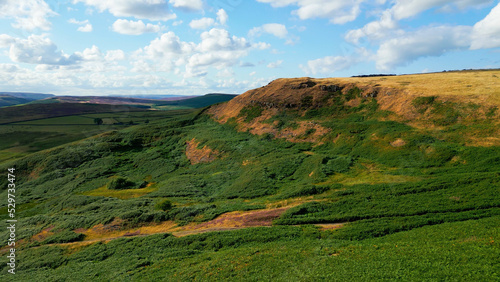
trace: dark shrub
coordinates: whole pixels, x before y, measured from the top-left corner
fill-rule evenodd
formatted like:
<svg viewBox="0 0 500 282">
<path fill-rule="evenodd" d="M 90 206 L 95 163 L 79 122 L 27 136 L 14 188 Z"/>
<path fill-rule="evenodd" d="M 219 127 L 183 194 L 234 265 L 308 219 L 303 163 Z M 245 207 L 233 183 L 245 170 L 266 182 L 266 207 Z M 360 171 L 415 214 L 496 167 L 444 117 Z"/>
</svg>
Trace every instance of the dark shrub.
<svg viewBox="0 0 500 282">
<path fill-rule="evenodd" d="M 111 180 L 107 185 L 108 189 L 115 190 L 130 189 L 134 188 L 135 184 L 134 182 L 130 181 L 127 179 L 122 177 L 118 177 Z"/>
</svg>

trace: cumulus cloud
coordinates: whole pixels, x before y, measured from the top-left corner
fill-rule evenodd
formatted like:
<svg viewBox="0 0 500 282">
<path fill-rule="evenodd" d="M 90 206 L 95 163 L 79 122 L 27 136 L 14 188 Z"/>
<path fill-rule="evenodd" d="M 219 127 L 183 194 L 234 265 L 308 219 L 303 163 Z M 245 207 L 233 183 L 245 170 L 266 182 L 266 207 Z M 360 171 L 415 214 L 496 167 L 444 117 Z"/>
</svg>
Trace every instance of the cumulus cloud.
<svg viewBox="0 0 500 282">
<path fill-rule="evenodd" d="M 38 64 L 57 65 L 70 65 L 76 63 L 82 59 L 79 55 L 75 54 L 71 55 L 67 55 L 61 51 L 57 50 L 57 46 L 45 35 L 32 35 L 25 39 L 16 39 L 14 43 L 10 47 L 9 56 L 12 61 L 22 63 Z"/>
<path fill-rule="evenodd" d="M 125 59 L 125 55 L 124 51 L 118 49 L 116 50 L 111 50 L 107 51 L 105 56 L 105 60 L 110 61 L 118 61 L 123 60 Z"/>
<path fill-rule="evenodd" d="M 479 8 L 485 5 L 492 3 L 492 0 L 424 0 L 397 0 L 392 7 L 382 12 L 379 20 L 373 21 L 367 24 L 363 28 L 348 31 L 345 37 L 346 41 L 356 44 L 359 44 L 360 40 L 365 37 L 372 41 L 384 40 L 391 37 L 397 36 L 401 36 L 404 32 L 399 26 L 398 22 L 403 19 L 411 18 L 416 16 L 425 11 L 432 9 L 438 9 L 446 11 L 458 8 L 462 10 L 473 7 Z"/>
<path fill-rule="evenodd" d="M 51 24 L 47 18 L 58 15 L 42 0 L 4 0 L 0 2 L 0 18 L 14 19 L 13 27 L 30 31 L 37 29 L 48 30 L 51 28 Z"/>
<path fill-rule="evenodd" d="M 174 58 L 179 56 L 177 55 L 188 55 L 192 53 L 195 46 L 195 44 L 181 41 L 179 37 L 174 33 L 174 32 L 170 31 L 163 34 L 158 38 L 151 41 L 149 45 L 144 48 L 144 52 L 148 55 L 149 59 L 168 58 Z"/>
<path fill-rule="evenodd" d="M 80 26 L 77 30 L 81 32 L 91 32 L 93 29 L 92 25 L 90 24 L 88 20 L 80 21 L 77 20 L 73 18 L 67 21 L 72 24 L 74 24 L 80 25 Z"/>
<path fill-rule="evenodd" d="M 298 66 L 307 74 L 311 74 L 315 75 L 320 73 L 330 75 L 337 71 L 343 70 L 348 68 L 358 61 L 352 56 L 327 56 L 322 58 L 308 61 L 306 66 L 302 65 Z"/>
<path fill-rule="evenodd" d="M 190 12 L 195 11 L 199 11 L 203 9 L 203 4 L 202 0 L 169 0 L 169 2 L 173 7 L 186 11 Z"/>
<path fill-rule="evenodd" d="M 398 26 L 397 20 L 394 20 L 392 13 L 388 10 L 384 11 L 380 19 L 381 20 L 371 22 L 367 24 L 363 27 L 359 29 L 353 30 L 348 31 L 345 37 L 346 41 L 356 44 L 359 44 L 360 39 L 366 37 L 371 40 L 381 40 L 389 36 L 393 36 L 402 32 L 399 30 L 394 31 Z"/>
<path fill-rule="evenodd" d="M 398 0 L 391 10 L 395 18 L 399 20 L 412 17 L 432 8 L 438 8 L 449 9 L 453 7 L 456 7 L 461 9 L 465 9 L 469 7 L 480 6 L 493 2 L 491 0 L 429 0 L 421 1 L 423 0 Z"/>
<path fill-rule="evenodd" d="M 258 2 L 267 3 L 274 7 L 283 7 L 291 5 L 297 6 L 300 8 L 292 12 L 295 14 L 301 19 L 325 18 L 329 19 L 331 23 L 338 24 L 344 24 L 352 21 L 356 19 L 360 12 L 360 5 L 365 0 L 338 0 L 334 1 L 330 0 L 313 0 L 315 1 L 307 0 L 257 0 Z"/>
<path fill-rule="evenodd" d="M 256 37 L 260 36 L 264 33 L 267 33 L 275 36 L 279 38 L 284 38 L 288 35 L 288 31 L 285 25 L 276 23 L 268 23 L 270 24 L 265 24 L 259 27 L 252 28 L 249 32 L 249 36 L 252 37 Z"/>
<path fill-rule="evenodd" d="M 114 22 L 112 26 L 112 30 L 116 32 L 121 34 L 132 35 L 140 35 L 146 33 L 153 33 L 158 32 L 162 29 L 159 25 L 155 25 L 150 23 L 146 24 L 141 20 L 135 21 L 131 20 L 119 19 Z"/>
<path fill-rule="evenodd" d="M 469 49 L 473 49 L 495 48 L 500 47 L 500 4 L 496 5 L 485 18 L 474 25 L 472 32 L 472 43 Z"/>
<path fill-rule="evenodd" d="M 168 8 L 168 3 L 164 0 L 109 0 L 104 1 L 100 0 L 73 0 L 74 3 L 84 3 L 85 5 L 94 7 L 101 12 L 108 11 L 116 17 L 133 17 L 139 19 L 146 19 L 154 21 L 165 21 L 175 19 L 176 15 L 171 13 Z"/>
<path fill-rule="evenodd" d="M 174 71 L 174 73 L 186 77 L 199 77 L 207 75 L 209 68 L 215 68 L 220 70 L 225 68 L 240 64 L 240 59 L 248 54 L 249 50 L 256 49 L 258 47 L 250 43 L 244 38 L 231 35 L 227 30 L 219 28 L 212 28 L 212 30 L 201 32 L 199 43 L 187 42 L 181 40 L 174 32 L 170 31 L 151 41 L 150 44 L 136 52 L 135 56 L 137 60 L 143 60 L 147 65 L 149 61 L 158 69 L 165 71 Z"/>
<path fill-rule="evenodd" d="M 15 39 L 12 37 L 6 34 L 0 34 L 0 48 L 7 48 L 11 46 L 11 44 L 15 43 Z"/>
<path fill-rule="evenodd" d="M 19 71 L 20 69 L 17 65 L 11 64 L 0 64 L 0 73 L 2 72 L 11 73 Z"/>
<path fill-rule="evenodd" d="M 85 24 L 85 25 L 78 28 L 77 31 L 84 32 L 92 32 L 93 28 L 91 24 Z"/>
<path fill-rule="evenodd" d="M 199 29 L 203 30 L 207 29 L 211 27 L 215 24 L 215 20 L 211 18 L 208 18 L 204 17 L 204 18 L 193 20 L 190 22 L 189 26 L 193 29 Z"/>
<path fill-rule="evenodd" d="M 227 30 L 214 28 L 201 34 L 201 41 L 196 48 L 196 53 L 189 57 L 186 67 L 186 77 L 193 77 L 202 76 L 207 74 L 207 67 L 214 67 L 220 69 L 232 66 L 238 63 L 240 58 L 246 55 L 251 47 L 251 44 L 244 38 L 233 36 L 231 36 Z"/>
<path fill-rule="evenodd" d="M 229 18 L 229 17 L 225 10 L 224 9 L 220 9 L 217 13 L 217 19 L 221 25 L 225 25 L 227 22 Z"/>
<path fill-rule="evenodd" d="M 469 26 L 439 26 L 435 27 L 426 27 L 414 32 L 405 34 L 401 36 L 383 42 L 377 52 L 376 57 L 376 65 L 379 70 L 388 70 L 398 66 L 405 65 L 421 57 L 430 56 L 438 56 L 453 50 L 468 48 L 471 41 L 471 34 L 472 28 Z"/>
<path fill-rule="evenodd" d="M 281 66 L 283 62 L 283 60 L 277 60 L 279 61 L 269 63 L 267 66 L 269 68 L 277 68 Z"/>
</svg>

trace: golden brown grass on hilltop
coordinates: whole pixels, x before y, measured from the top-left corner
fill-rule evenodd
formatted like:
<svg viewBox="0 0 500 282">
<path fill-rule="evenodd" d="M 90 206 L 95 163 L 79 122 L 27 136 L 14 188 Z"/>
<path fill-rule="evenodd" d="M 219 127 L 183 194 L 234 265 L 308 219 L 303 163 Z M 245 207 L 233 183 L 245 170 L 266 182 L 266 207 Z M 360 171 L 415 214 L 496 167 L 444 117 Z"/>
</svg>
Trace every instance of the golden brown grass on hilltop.
<svg viewBox="0 0 500 282">
<path fill-rule="evenodd" d="M 469 125 L 487 117 L 494 122 L 498 122 L 500 102 L 500 70 L 487 70 L 483 71 L 464 71 L 392 76 L 333 78 L 315 79 L 306 77 L 302 78 L 278 79 L 261 88 L 250 90 L 227 103 L 213 106 L 209 111 L 217 121 L 224 123 L 231 119 L 236 119 L 240 131 L 248 131 L 254 134 L 263 134 L 268 133 L 277 138 L 284 138 L 290 141 L 309 142 L 319 141 L 329 130 L 321 126 L 317 119 L 297 121 L 295 128 L 287 128 L 277 129 L 271 118 L 284 110 L 296 110 L 303 116 L 307 109 L 328 106 L 322 104 L 329 93 L 339 91 L 345 96 L 354 89 L 359 92 L 358 96 L 346 102 L 346 106 L 355 107 L 368 99 L 375 98 L 380 110 L 392 112 L 386 119 L 403 122 L 417 128 L 428 130 L 439 130 L 445 128 L 439 123 L 428 122 L 431 120 L 444 119 L 447 109 L 460 111 L 460 115 L 457 119 L 458 123 Z M 496 130 L 486 133 L 473 132 L 467 139 L 468 145 L 491 145 L 500 144 L 500 132 Z M 427 97 L 437 100 L 443 107 L 441 112 L 427 107 L 418 107 L 415 102 L 419 97 Z M 247 121 L 240 113 L 244 107 L 257 106 L 263 110 L 258 117 Z"/>
</svg>

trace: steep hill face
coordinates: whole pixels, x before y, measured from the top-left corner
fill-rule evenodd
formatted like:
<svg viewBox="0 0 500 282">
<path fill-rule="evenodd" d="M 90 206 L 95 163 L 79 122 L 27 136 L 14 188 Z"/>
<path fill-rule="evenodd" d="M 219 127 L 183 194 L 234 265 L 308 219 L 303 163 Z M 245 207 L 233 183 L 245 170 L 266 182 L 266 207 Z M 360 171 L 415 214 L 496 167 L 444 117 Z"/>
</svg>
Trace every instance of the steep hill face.
<svg viewBox="0 0 500 282">
<path fill-rule="evenodd" d="M 278 138 L 285 138 L 291 141 L 322 141 L 329 130 L 323 126 L 322 122 L 340 117 L 346 117 L 355 113 L 363 116 L 363 120 L 369 119 L 398 121 L 422 129 L 434 131 L 442 131 L 454 126 L 487 123 L 491 125 L 498 125 L 500 98 L 500 70 L 489 71 L 469 71 L 397 76 L 334 78 L 318 79 L 308 78 L 278 79 L 261 88 L 248 91 L 225 104 L 214 106 L 209 111 L 218 122 L 225 123 L 229 121 L 237 122 L 240 130 L 249 131 L 254 134 L 270 134 Z M 485 130 L 474 128 L 463 138 L 468 145 L 500 145 L 499 133 L 493 126 Z M 289 126 L 282 118 L 286 116 L 296 121 Z"/>
</svg>

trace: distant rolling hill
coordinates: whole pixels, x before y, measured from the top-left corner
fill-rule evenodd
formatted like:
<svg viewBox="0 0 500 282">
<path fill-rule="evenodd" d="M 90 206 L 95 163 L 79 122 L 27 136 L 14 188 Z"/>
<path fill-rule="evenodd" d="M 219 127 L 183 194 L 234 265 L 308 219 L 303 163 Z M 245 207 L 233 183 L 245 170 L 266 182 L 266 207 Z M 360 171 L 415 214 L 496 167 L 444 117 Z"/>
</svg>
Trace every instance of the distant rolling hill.
<svg viewBox="0 0 500 282">
<path fill-rule="evenodd" d="M 27 99 L 15 97 L 7 95 L 0 95 L 0 107 L 4 107 L 16 105 L 20 104 L 24 104 L 29 102 L 32 101 Z"/>
<path fill-rule="evenodd" d="M 53 96 L 55 95 L 49 94 L 33 93 L 11 92 L 0 92 L 0 107 L 4 107 L 22 104 L 28 103 L 37 100 L 45 99 Z"/>
<path fill-rule="evenodd" d="M 78 103 L 57 103 L 55 104 L 35 104 L 23 105 L 15 107 L 6 107 L 0 109 L 0 124 L 4 124 L 23 121 L 57 117 L 82 114 L 86 114 L 110 112 L 139 111 L 144 110 L 140 108 L 122 105 L 102 105 Z"/>
<path fill-rule="evenodd" d="M 204 107 L 215 104 L 228 101 L 232 99 L 238 95 L 231 94 L 206 94 L 206 95 L 188 99 L 183 100 L 173 101 L 157 102 L 156 105 L 159 106 L 180 106 L 192 108 L 199 108 Z"/>
<path fill-rule="evenodd" d="M 199 96 L 173 97 L 163 99 L 147 99 L 123 97 L 103 96 L 58 96 L 47 99 L 34 101 L 29 104 L 41 104 L 64 103 L 76 103 L 99 104 L 118 105 L 141 106 L 147 108 L 152 108 L 162 110 L 198 108 L 209 106 L 218 103 L 228 101 L 237 96 L 238 95 L 226 94 L 214 94 L 216 93 Z"/>
<path fill-rule="evenodd" d="M 98 104 L 121 105 L 150 105 L 154 104 L 157 100 L 149 99 L 145 99 L 122 97 L 96 96 L 56 96 L 48 99 L 35 101 L 31 103 L 33 104 L 56 103 L 81 103 Z"/>
<path fill-rule="evenodd" d="M 159 110 L 192 109 L 206 107 L 218 103 L 228 101 L 237 95 L 223 94 L 208 94 L 203 96 L 183 100 L 173 101 L 165 101 L 142 99 L 111 97 L 74 97 L 70 96 L 56 97 L 32 102 L 28 104 L 14 107 L 6 107 L 0 109 L 0 124 L 64 116 L 95 113 L 133 111 L 139 111 L 152 108 Z"/>
<path fill-rule="evenodd" d="M 23 92 L 0 92 L 0 95 L 7 95 L 15 97 L 22 98 L 30 100 L 37 100 L 49 98 L 55 96 L 52 94 L 35 93 Z"/>
</svg>

